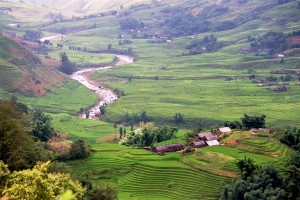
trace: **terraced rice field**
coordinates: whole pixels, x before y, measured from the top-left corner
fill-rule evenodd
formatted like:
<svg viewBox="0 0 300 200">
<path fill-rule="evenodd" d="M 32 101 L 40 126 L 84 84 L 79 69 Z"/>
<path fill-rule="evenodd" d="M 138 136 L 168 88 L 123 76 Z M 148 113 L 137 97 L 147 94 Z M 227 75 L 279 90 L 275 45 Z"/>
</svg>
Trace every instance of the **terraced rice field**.
<svg viewBox="0 0 300 200">
<path fill-rule="evenodd" d="M 92 176 L 92 180 L 95 184 L 102 183 L 113 185 L 118 188 L 119 199 L 127 200 L 132 199 L 136 200 L 141 199 L 145 200 L 149 199 L 153 200 L 170 199 L 217 199 L 221 192 L 223 184 L 230 182 L 230 178 L 219 176 L 203 171 L 194 169 L 184 164 L 180 161 L 181 153 L 171 153 L 164 156 L 159 156 L 145 150 L 137 149 L 128 149 L 114 152 L 100 152 L 96 153 L 87 160 L 70 162 L 69 165 L 74 169 L 74 173 L 79 173 L 89 172 Z"/>
<path fill-rule="evenodd" d="M 257 153 L 273 156 L 280 157 L 284 157 L 286 156 L 288 152 L 288 148 L 283 144 L 278 142 L 275 142 L 271 140 L 261 139 L 263 140 L 244 140 L 243 143 L 248 145 L 248 149 L 250 145 L 250 147 L 252 152 Z"/>
</svg>

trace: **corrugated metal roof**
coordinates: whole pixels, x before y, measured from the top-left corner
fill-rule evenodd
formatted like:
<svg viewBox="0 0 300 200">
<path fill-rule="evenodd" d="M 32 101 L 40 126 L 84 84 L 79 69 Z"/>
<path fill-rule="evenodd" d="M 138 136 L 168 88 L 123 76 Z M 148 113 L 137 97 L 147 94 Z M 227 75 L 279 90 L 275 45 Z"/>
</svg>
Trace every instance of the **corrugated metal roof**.
<svg viewBox="0 0 300 200">
<path fill-rule="evenodd" d="M 206 142 L 208 146 L 213 146 L 220 145 L 220 143 L 216 140 L 212 140 L 210 141 L 206 141 Z"/>
<path fill-rule="evenodd" d="M 219 128 L 219 130 L 223 133 L 231 132 L 232 130 L 228 127 L 222 127 L 224 128 Z"/>
</svg>

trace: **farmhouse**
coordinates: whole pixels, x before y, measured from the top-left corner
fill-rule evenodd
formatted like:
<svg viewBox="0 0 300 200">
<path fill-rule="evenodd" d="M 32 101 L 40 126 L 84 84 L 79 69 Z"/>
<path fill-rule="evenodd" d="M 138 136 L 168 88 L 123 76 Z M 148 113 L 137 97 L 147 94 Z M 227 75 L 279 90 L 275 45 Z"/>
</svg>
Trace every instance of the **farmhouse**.
<svg viewBox="0 0 300 200">
<path fill-rule="evenodd" d="M 215 134 L 219 136 L 225 133 L 229 133 L 233 131 L 228 127 L 221 127 L 223 128 L 219 128 L 213 132 L 215 133 Z"/>
<path fill-rule="evenodd" d="M 176 143 L 176 144 L 165 145 L 163 146 L 158 146 L 153 148 L 152 151 L 156 152 L 158 154 L 162 154 L 168 152 L 173 152 L 180 151 L 184 149 L 184 146 L 181 144 Z"/>
<path fill-rule="evenodd" d="M 200 147 L 204 147 L 202 146 L 203 142 L 207 144 L 205 145 L 212 146 L 219 145 L 219 143 L 217 139 L 217 137 L 213 136 L 211 132 L 204 132 L 196 134 L 198 135 L 200 141 L 196 141 L 198 142 L 202 142 L 200 143 L 195 143 L 201 145 Z"/>
<path fill-rule="evenodd" d="M 211 132 L 201 132 L 203 133 L 199 133 L 197 134 L 200 140 L 205 141 L 213 140 L 217 140 L 218 139 L 214 136 L 213 136 Z"/>
<path fill-rule="evenodd" d="M 205 141 L 193 141 L 192 144 L 193 147 L 196 148 L 205 147 L 206 145 Z"/>
</svg>

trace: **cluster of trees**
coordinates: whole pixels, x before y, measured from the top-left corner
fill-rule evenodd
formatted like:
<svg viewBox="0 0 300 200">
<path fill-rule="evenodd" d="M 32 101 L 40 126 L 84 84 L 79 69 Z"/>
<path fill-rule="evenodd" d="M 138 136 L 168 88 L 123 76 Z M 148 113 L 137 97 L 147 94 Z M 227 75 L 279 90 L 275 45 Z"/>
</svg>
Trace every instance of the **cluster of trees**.
<svg viewBox="0 0 300 200">
<path fill-rule="evenodd" d="M 245 114 L 244 115 L 241 119 L 241 121 L 237 121 L 229 122 L 224 123 L 224 126 L 227 126 L 233 129 L 240 129 L 244 128 L 248 129 L 255 128 L 264 128 L 265 126 L 265 121 L 266 115 L 262 115 L 258 116 L 254 115 L 252 116 Z"/>
<path fill-rule="evenodd" d="M 283 143 L 296 150 L 300 152 L 300 129 L 299 129 L 295 127 L 293 128 L 288 128 L 285 130 L 283 135 L 280 140 Z"/>
<path fill-rule="evenodd" d="M 147 115 L 147 111 L 143 110 L 141 112 L 137 113 L 132 113 L 131 115 L 128 113 L 125 114 L 123 118 L 123 120 L 125 123 L 129 123 L 129 122 L 133 124 L 133 123 L 146 122 L 150 121 L 152 119 Z"/>
<path fill-rule="evenodd" d="M 134 18 L 125 18 L 127 19 L 123 19 L 119 21 L 119 26 L 120 24 L 121 29 L 126 30 L 135 29 L 139 29 L 144 27 L 145 26 L 144 22 L 138 20 Z"/>
<path fill-rule="evenodd" d="M 49 170 L 50 166 L 50 162 L 44 162 L 46 163 L 39 162 L 31 169 L 10 172 L 8 165 L 4 164 L 0 159 L 0 194 L 9 199 L 61 199 L 63 194 L 67 192 L 71 194 L 72 199 L 76 200 L 78 199 L 82 199 L 85 193 L 85 190 L 79 181 L 73 181 L 70 175 L 65 173 L 50 173 Z"/>
<path fill-rule="evenodd" d="M 287 37 L 286 35 L 285 35 L 281 32 L 270 31 L 265 34 L 261 36 L 255 37 L 250 37 L 247 39 L 251 42 L 250 45 L 252 50 L 255 51 L 259 52 L 260 51 L 267 51 L 268 56 L 272 56 L 276 53 L 282 52 L 282 51 L 286 50 L 288 46 Z"/>
<path fill-rule="evenodd" d="M 31 30 L 27 30 L 24 35 L 23 37 L 25 40 L 36 41 L 40 39 L 42 35 L 42 32 L 38 31 Z"/>
<path fill-rule="evenodd" d="M 211 34 L 210 36 L 206 36 L 202 39 L 197 39 L 190 42 L 185 48 L 189 50 L 189 55 L 193 55 L 200 54 L 206 52 L 214 52 L 218 50 L 223 47 L 223 43 L 222 42 L 218 42 L 216 37 L 215 36 Z"/>
<path fill-rule="evenodd" d="M 60 64 L 59 69 L 60 71 L 69 75 L 76 71 L 74 64 L 73 63 L 69 61 L 67 54 L 64 52 L 63 51 L 60 55 L 61 61 L 61 66 Z"/>
<path fill-rule="evenodd" d="M 154 143 L 163 141 L 168 140 L 174 137 L 178 130 L 177 128 L 168 126 L 155 127 L 154 123 L 140 123 L 140 128 L 135 131 L 130 132 L 125 134 L 123 139 L 121 140 L 121 144 L 129 146 L 131 146 L 148 147 L 153 145 Z"/>
<path fill-rule="evenodd" d="M 168 16 L 165 20 L 163 25 L 167 27 L 168 33 L 171 37 L 172 36 L 176 37 L 184 35 L 190 35 L 197 34 L 205 32 L 212 31 L 219 29 L 226 30 L 232 28 L 231 23 L 223 23 L 213 24 L 209 19 L 219 16 L 228 12 L 229 8 L 222 5 L 216 5 L 208 6 L 204 7 L 202 11 L 196 16 L 193 16 L 190 12 L 186 12 L 194 5 L 186 4 L 186 6 L 182 6 L 168 7 L 162 10 L 160 12 Z M 230 25 L 227 28 L 227 24 Z"/>
<path fill-rule="evenodd" d="M 279 172 L 279 170 L 271 164 L 266 164 L 261 166 L 257 166 L 252 159 L 246 157 L 237 161 L 236 164 L 239 169 L 241 174 L 240 179 L 236 181 L 233 185 L 225 187 L 222 195 L 220 199 L 223 200 L 257 200 L 255 199 L 268 200 L 270 199 L 275 200 L 298 200 L 300 191 L 300 153 L 296 154 L 293 154 L 289 159 L 285 161 L 284 165 L 284 169 Z"/>
<path fill-rule="evenodd" d="M 84 185 L 88 180 L 82 180 L 82 177 L 74 177 L 80 181 L 74 181 L 68 173 L 68 169 L 64 163 L 59 161 L 78 159 L 84 159 L 88 157 L 91 151 L 89 147 L 85 144 L 84 140 L 78 139 L 72 143 L 70 149 L 59 153 L 54 151 L 46 142 L 56 134 L 51 124 L 51 117 L 45 114 L 39 109 L 29 110 L 27 106 L 21 103 L 17 102 L 16 98 L 12 97 L 9 101 L 4 101 L 0 100 L 0 194 L 9 199 L 58 199 L 64 192 L 72 198 L 69 199 L 104 199 L 111 200 L 116 199 L 117 193 L 115 189 L 111 187 L 95 187 Z"/>
<path fill-rule="evenodd" d="M 37 161 L 45 161 L 49 160 L 51 153 L 45 149 L 41 143 L 34 141 L 39 140 L 45 138 L 40 135 L 33 135 L 37 132 L 39 133 L 49 124 L 41 119 L 38 119 L 38 116 L 34 117 L 35 118 L 32 122 L 28 107 L 23 104 L 17 102 L 15 98 L 13 98 L 9 101 L 0 101 L 0 160 L 9 165 L 10 170 L 20 170 L 30 168 L 34 166 Z M 35 126 L 38 122 L 40 126 Z M 54 134 L 52 131 L 50 134 Z"/>
</svg>

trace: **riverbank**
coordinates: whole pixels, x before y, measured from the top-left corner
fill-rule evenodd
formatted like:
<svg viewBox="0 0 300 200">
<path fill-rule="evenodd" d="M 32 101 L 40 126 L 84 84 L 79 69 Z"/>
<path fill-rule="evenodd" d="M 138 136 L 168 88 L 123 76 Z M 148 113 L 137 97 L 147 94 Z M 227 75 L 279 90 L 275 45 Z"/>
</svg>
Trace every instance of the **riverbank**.
<svg viewBox="0 0 300 200">
<path fill-rule="evenodd" d="M 118 99 L 118 96 L 110 89 L 106 87 L 100 83 L 97 83 L 91 80 L 89 77 L 90 74 L 96 71 L 109 69 L 115 66 L 123 65 L 132 63 L 134 59 L 133 57 L 122 55 L 116 55 L 116 56 L 118 60 L 115 64 L 110 64 L 106 66 L 96 67 L 92 67 L 77 71 L 70 76 L 70 78 L 77 81 L 82 84 L 97 95 L 98 99 L 98 100 L 94 105 L 89 108 L 87 112 L 88 114 L 88 118 L 91 119 L 98 120 L 101 115 L 100 111 L 100 107 L 106 106 L 112 103 Z M 79 117 L 83 118 L 87 118 L 87 117 L 86 113 L 80 113 Z"/>
</svg>

